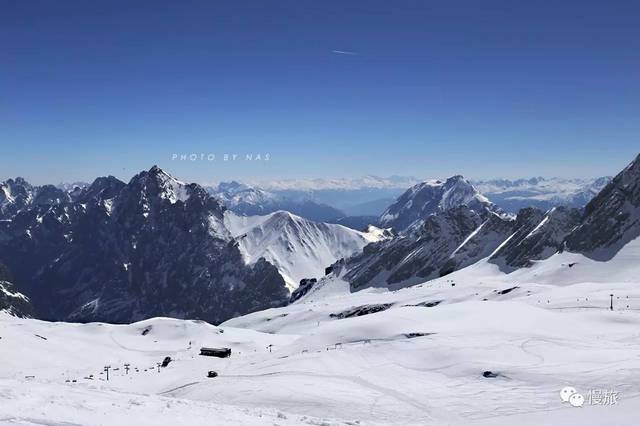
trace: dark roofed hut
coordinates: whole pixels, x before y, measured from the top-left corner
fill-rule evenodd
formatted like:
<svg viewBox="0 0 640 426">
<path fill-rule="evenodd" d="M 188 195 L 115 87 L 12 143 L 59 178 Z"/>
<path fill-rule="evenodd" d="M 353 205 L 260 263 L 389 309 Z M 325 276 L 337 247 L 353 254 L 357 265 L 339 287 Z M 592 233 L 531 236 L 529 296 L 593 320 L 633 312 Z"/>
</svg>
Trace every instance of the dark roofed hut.
<svg viewBox="0 0 640 426">
<path fill-rule="evenodd" d="M 229 348 L 212 348 L 202 347 L 200 350 L 200 355 L 205 356 L 210 356 L 222 358 L 226 358 L 231 356 L 231 349 Z"/>
</svg>

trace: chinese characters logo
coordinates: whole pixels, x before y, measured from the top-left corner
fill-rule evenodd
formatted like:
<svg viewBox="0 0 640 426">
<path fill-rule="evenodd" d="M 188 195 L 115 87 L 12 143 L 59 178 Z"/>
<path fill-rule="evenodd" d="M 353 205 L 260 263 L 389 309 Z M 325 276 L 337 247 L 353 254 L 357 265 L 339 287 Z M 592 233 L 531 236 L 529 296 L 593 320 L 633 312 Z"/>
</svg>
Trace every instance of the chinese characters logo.
<svg viewBox="0 0 640 426">
<path fill-rule="evenodd" d="M 587 392 L 586 398 L 573 387 L 569 386 L 563 388 L 560 392 L 561 402 L 569 404 L 574 407 L 581 407 L 586 403 L 590 405 L 596 405 L 609 406 L 616 405 L 620 396 L 618 392 L 612 389 L 592 389 Z"/>
</svg>

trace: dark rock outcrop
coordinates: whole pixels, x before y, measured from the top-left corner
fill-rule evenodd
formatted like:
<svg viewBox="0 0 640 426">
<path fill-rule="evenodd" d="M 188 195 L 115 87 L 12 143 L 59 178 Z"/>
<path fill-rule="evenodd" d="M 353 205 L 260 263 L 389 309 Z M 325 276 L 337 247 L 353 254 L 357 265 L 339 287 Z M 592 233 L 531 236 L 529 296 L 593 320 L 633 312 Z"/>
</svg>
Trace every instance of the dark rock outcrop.
<svg viewBox="0 0 640 426">
<path fill-rule="evenodd" d="M 224 208 L 200 186 L 177 181 L 156 167 L 136 175 L 127 185 L 112 177 L 98 179 L 72 201 L 48 207 L 35 206 L 16 215 L 12 222 L 2 223 L 0 230 L 0 258 L 9 264 L 33 303 L 38 317 L 55 320 L 128 322 L 155 316 L 169 316 L 183 318 L 197 318 L 216 323 L 237 315 L 286 303 L 289 295 L 281 276 L 273 265 L 262 259 L 249 267 L 245 264 L 235 241 L 230 236 L 223 222 Z"/>
<path fill-rule="evenodd" d="M 581 216 L 581 210 L 573 208 L 560 207 L 552 209 L 546 213 L 534 208 L 525 208 L 519 212 L 515 222 L 513 234 L 509 238 L 491 258 L 492 262 L 498 264 L 504 271 L 511 271 L 518 268 L 531 266 L 533 261 L 543 260 L 562 250 L 564 241 L 567 236 L 579 223 Z"/>
<path fill-rule="evenodd" d="M 13 277 L 9 270 L 4 264 L 0 263 L 0 310 L 8 313 L 11 315 L 19 317 L 32 317 L 33 313 L 31 304 L 28 298 L 21 293 L 17 291 L 13 283 Z"/>
<path fill-rule="evenodd" d="M 391 240 L 370 244 L 364 248 L 363 253 L 348 259 L 345 267 L 347 271 L 344 276 L 354 290 L 372 286 L 396 288 L 414 284 L 446 274 L 449 269 L 459 267 L 455 256 L 462 243 L 487 220 L 489 213 L 482 214 L 465 206 L 459 206 L 437 214 L 428 216 L 421 227 L 410 233 L 402 234 Z M 465 265 L 473 261 L 472 250 L 466 250 L 460 253 L 460 265 Z"/>
<path fill-rule="evenodd" d="M 640 236 L 640 155 L 621 172 L 595 197 L 586 205 L 580 225 L 566 238 L 566 247 L 568 251 L 579 252 L 597 260 L 609 260 L 627 243 Z"/>
</svg>

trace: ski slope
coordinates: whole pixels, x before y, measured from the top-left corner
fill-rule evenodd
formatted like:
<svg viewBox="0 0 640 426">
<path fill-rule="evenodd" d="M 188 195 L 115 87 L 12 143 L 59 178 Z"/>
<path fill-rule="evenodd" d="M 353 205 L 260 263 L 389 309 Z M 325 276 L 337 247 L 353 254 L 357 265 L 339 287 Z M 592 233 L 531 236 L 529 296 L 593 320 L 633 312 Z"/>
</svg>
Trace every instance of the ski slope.
<svg viewBox="0 0 640 426">
<path fill-rule="evenodd" d="M 529 268 L 506 274 L 484 261 L 430 282 L 392 292 L 374 288 L 352 294 L 340 279 L 320 281 L 319 287 L 293 305 L 246 315 L 215 326 L 197 321 L 156 318 L 129 325 L 51 323 L 35 320 L 0 316 L 0 346 L 3 356 L 0 365 L 0 424 L 275 424 L 367 424 L 498 425 L 528 424 L 635 425 L 640 397 L 640 330 L 639 241 L 634 240 L 608 262 L 597 262 L 576 254 L 560 253 Z M 561 403 L 559 391 L 569 385 L 586 394 L 591 389 L 613 389 L 620 395 L 614 406 L 585 405 L 578 408 Z M 198 356 L 199 346 L 232 347 L 232 358 L 223 359 Z M 175 360 L 159 372 L 155 364 L 168 355 Z M 108 383 L 100 373 L 106 364 L 112 366 Z M 207 370 L 217 370 L 219 377 L 206 379 Z M 609 310 L 610 294 L 614 294 L 614 311 Z M 122 370 L 125 362 L 132 366 L 128 375 Z M 497 377 L 483 377 L 483 371 L 495 372 Z"/>
</svg>

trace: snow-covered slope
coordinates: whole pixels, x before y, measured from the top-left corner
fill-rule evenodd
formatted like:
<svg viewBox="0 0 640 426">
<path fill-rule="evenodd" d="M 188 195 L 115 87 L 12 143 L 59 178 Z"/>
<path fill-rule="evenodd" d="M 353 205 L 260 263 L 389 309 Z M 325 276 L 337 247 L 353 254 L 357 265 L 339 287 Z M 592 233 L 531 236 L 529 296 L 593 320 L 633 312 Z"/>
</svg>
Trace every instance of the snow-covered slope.
<svg viewBox="0 0 640 426">
<path fill-rule="evenodd" d="M 415 422 L 456 425 L 469 424 L 505 425 L 517 424 L 633 424 L 632 408 L 640 401 L 639 380 L 631 371 L 639 366 L 640 348 L 635 341 L 636 328 L 640 323 L 640 294 L 638 277 L 640 272 L 640 240 L 634 240 L 608 262 L 596 262 L 580 254 L 562 253 L 507 275 L 486 260 L 428 283 L 390 292 L 371 289 L 352 293 L 335 277 L 329 278 L 334 290 L 320 288 L 288 307 L 253 314 L 231 320 L 224 324 L 272 333 L 311 335 L 296 342 L 311 353 L 321 344 L 331 347 L 346 367 L 351 361 L 360 378 L 404 397 L 406 413 L 419 416 L 409 405 L 421 404 L 423 417 L 412 417 Z M 561 402 L 559 392 L 565 386 L 574 386 L 586 396 L 591 389 L 614 390 L 619 396 L 619 403 L 610 407 L 586 405 L 579 410 Z M 337 365 L 322 363 L 324 374 L 337 375 Z M 499 374 L 496 378 L 483 378 L 483 370 Z M 387 410 L 379 402 L 376 406 L 378 415 Z M 610 311 L 610 294 L 614 295 L 614 310 Z M 316 387 L 325 382 L 318 377 Z M 396 422 L 409 421 L 399 416 Z M 309 362 L 304 368 L 313 368 Z"/>
<path fill-rule="evenodd" d="M 230 424 L 272 423 L 446 425 L 635 425 L 640 397 L 640 345 L 637 340 L 640 323 L 640 237 L 632 237 L 637 231 L 637 159 L 604 189 L 580 217 L 570 208 L 544 212 L 528 208 L 515 219 L 461 205 L 429 216 L 417 232 L 364 247 L 372 255 L 382 246 L 399 257 L 389 263 L 395 273 L 420 271 L 431 266 L 454 264 L 463 269 L 442 271 L 447 275 L 397 290 L 366 287 L 356 293 L 348 279 L 351 259 L 334 263 L 332 272 L 318 281 L 293 304 L 236 317 L 216 327 L 201 322 L 157 318 L 130 325 L 48 323 L 0 315 L 0 333 L 3 357 L 0 367 L 0 422 L 12 424 L 175 424 L 183 420 L 198 425 L 206 415 Z M 271 219 L 284 222 L 282 229 L 302 235 L 309 230 L 298 219 L 281 214 L 260 218 L 225 218 L 224 224 L 237 233 L 267 235 Z M 197 356 L 199 346 L 231 347 L 232 358 L 218 359 Z M 586 398 L 579 409 L 561 401 L 560 390 L 571 385 Z M 617 395 L 606 406 L 589 397 L 602 390 Z M 525 262 L 529 267 L 504 272 L 496 258 L 513 265 Z M 611 254 L 606 260 L 592 254 L 601 247 Z M 173 359 L 166 369 L 156 366 L 167 355 Z M 105 365 L 111 366 L 109 382 L 101 372 Z M 219 375 L 211 380 L 204 375 L 214 369 Z M 612 231 L 605 236 L 595 232 L 600 229 Z"/>
<path fill-rule="evenodd" d="M 234 381 L 230 369 L 238 359 L 247 362 L 255 357 L 254 352 L 266 353 L 269 343 L 279 347 L 295 340 L 295 336 L 272 336 L 257 332 L 226 327 L 222 329 L 203 322 L 158 318 L 124 326 L 96 323 L 84 325 L 46 322 L 14 318 L 0 312 L 0 332 L 3 356 L 0 365 L 0 425 L 143 425 L 147 426 L 184 425 L 303 425 L 338 424 L 331 420 L 290 413 L 275 408 L 216 401 L 202 401 L 175 396 L 180 390 L 200 384 L 205 387 L 212 386 L 219 391 L 226 381 Z M 200 346 L 232 348 L 232 358 L 224 360 L 198 356 Z M 167 355 L 173 360 L 165 369 L 156 367 Z M 221 377 L 211 379 L 206 377 L 208 370 L 219 370 Z M 111 367 L 108 382 L 103 368 L 107 364 Z M 224 380 L 222 371 L 228 371 L 229 377 Z"/>
<path fill-rule="evenodd" d="M 100 424 L 109 423 L 145 425 L 202 424 L 220 421 L 226 424 L 401 425 L 566 425 L 635 425 L 640 397 L 640 378 L 633 372 L 640 368 L 640 345 L 636 342 L 640 321 L 640 240 L 634 240 L 607 262 L 594 261 L 582 255 L 564 252 L 507 275 L 486 260 L 431 282 L 395 291 L 368 290 L 357 292 L 314 292 L 292 305 L 237 317 L 217 327 L 202 322 L 156 318 L 129 325 L 51 323 L 0 316 L 3 356 L 0 366 L 0 419 L 9 424 Z M 585 396 L 585 405 L 578 409 L 560 401 L 560 390 L 571 385 Z M 607 406 L 588 403 L 588 391 L 609 390 L 617 394 L 617 403 Z M 198 356 L 200 346 L 232 347 L 232 357 L 223 359 Z M 167 368 L 156 368 L 166 355 L 173 359 Z M 205 378 L 208 370 L 216 370 L 217 378 Z M 111 365 L 109 382 L 102 368 Z M 483 377 L 488 370 L 497 376 Z M 609 309 L 613 293 L 614 311 Z M 128 375 L 124 363 L 131 365 Z"/>
<path fill-rule="evenodd" d="M 387 238 L 389 234 L 372 226 L 368 232 L 361 232 L 339 225 L 314 222 L 284 211 L 279 211 L 263 216 L 242 216 L 226 211 L 224 221 L 225 225 L 238 242 L 241 251 L 246 261 L 251 264 L 262 258 L 275 265 L 291 290 L 297 288 L 302 278 L 319 278 L 325 274 L 325 268 L 339 259 L 353 255 L 361 251 L 366 244 Z"/>
</svg>

